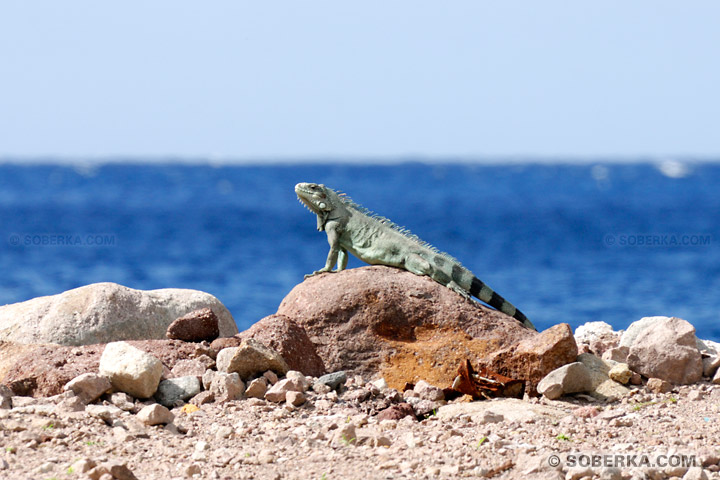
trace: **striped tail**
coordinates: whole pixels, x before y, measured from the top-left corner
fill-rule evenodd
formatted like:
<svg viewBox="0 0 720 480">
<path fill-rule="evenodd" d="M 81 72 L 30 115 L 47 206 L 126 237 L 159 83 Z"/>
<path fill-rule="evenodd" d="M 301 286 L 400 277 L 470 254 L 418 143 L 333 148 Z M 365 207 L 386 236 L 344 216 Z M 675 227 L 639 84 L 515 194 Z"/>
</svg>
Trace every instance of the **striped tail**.
<svg viewBox="0 0 720 480">
<path fill-rule="evenodd" d="M 497 310 L 510 316 L 523 323 L 524 326 L 533 330 L 537 330 L 526 316 L 520 311 L 476 277 L 473 277 L 470 290 L 470 294 L 481 300 Z"/>
</svg>

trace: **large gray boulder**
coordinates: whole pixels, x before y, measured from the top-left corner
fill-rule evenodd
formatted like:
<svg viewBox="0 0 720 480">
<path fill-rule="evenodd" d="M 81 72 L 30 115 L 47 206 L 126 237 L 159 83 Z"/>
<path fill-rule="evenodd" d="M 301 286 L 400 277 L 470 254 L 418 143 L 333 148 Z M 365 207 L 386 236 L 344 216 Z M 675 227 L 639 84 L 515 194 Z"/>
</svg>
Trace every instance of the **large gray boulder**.
<svg viewBox="0 0 720 480">
<path fill-rule="evenodd" d="M 113 283 L 97 283 L 70 290 L 57 295 L 36 298 L 28 301 L 0 307 L 0 341 L 6 341 L 27 344 L 52 343 L 64 345 L 86 345 L 126 340 L 164 339 L 169 325 L 176 319 L 201 308 L 211 308 L 218 318 L 220 336 L 231 336 L 239 332 L 230 313 L 216 297 L 204 292 L 185 289 L 135 290 Z"/>
</svg>

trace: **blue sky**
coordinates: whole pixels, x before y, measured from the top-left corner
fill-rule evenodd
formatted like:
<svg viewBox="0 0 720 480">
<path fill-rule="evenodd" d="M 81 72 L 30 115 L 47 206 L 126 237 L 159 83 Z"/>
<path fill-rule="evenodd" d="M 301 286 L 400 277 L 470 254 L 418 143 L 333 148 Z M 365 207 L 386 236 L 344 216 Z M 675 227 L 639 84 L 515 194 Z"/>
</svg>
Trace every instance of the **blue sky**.
<svg viewBox="0 0 720 480">
<path fill-rule="evenodd" d="M 567 1 L 478 1 L 432 2 L 412 0 L 348 2 L 328 1 L 278 2 L 153 0 L 121 2 L 38 0 L 0 3 L 0 156 L 106 157 L 111 156 L 157 157 L 170 156 L 249 160 L 331 157 L 547 157 L 720 156 L 720 2 L 698 0 L 691 2 L 653 0 L 587 2 Z"/>
</svg>

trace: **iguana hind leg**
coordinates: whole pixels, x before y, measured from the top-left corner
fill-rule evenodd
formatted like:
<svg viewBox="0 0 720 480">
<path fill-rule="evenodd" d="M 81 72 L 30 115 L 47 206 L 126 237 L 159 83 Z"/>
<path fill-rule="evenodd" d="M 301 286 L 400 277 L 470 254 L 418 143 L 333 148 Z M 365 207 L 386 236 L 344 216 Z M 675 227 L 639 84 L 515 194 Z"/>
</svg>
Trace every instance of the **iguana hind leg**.
<svg viewBox="0 0 720 480">
<path fill-rule="evenodd" d="M 432 267 L 428 261 L 423 258 L 419 255 L 415 254 L 410 254 L 405 260 L 404 264 L 404 268 L 414 274 L 422 276 L 431 276 L 432 272 Z"/>
</svg>

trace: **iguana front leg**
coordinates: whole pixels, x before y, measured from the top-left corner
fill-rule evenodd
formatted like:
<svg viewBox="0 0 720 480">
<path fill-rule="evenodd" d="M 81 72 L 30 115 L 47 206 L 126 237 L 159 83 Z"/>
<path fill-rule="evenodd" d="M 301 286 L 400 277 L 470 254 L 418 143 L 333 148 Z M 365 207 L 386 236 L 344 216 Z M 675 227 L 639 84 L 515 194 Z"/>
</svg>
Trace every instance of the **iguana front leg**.
<svg viewBox="0 0 720 480">
<path fill-rule="evenodd" d="M 313 273 L 305 275 L 305 279 L 318 274 L 327 272 L 334 273 L 342 270 L 346 267 L 348 259 L 347 252 L 345 249 L 340 246 L 339 237 L 340 239 L 339 226 L 327 224 L 325 227 L 330 247 L 325 266 L 321 269 L 313 272 Z M 339 269 L 333 271 L 333 267 L 337 264 Z"/>
</svg>

